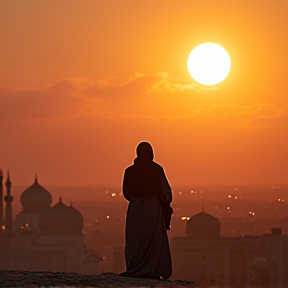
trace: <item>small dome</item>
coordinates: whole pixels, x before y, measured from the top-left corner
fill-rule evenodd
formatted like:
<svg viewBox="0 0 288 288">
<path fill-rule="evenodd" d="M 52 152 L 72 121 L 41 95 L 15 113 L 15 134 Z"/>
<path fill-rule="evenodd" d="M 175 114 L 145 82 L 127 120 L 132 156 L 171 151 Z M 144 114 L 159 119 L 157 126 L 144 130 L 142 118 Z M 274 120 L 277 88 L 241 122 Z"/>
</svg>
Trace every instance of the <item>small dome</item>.
<svg viewBox="0 0 288 288">
<path fill-rule="evenodd" d="M 220 228 L 220 224 L 219 220 L 215 217 L 203 211 L 191 217 L 186 223 L 186 231 L 187 237 L 197 239 L 204 239 L 219 238 L 220 236 L 221 229 Z"/>
<path fill-rule="evenodd" d="M 38 180 L 36 176 L 34 184 L 25 190 L 22 194 L 20 198 L 20 201 L 23 207 L 23 210 L 28 211 L 43 211 L 50 207 L 50 206 L 52 202 L 52 197 L 49 191 L 47 190 L 38 183 Z"/>
<path fill-rule="evenodd" d="M 68 206 L 62 203 L 60 196 L 59 202 L 52 207 L 45 211 L 39 218 L 39 226 L 41 233 L 46 234 L 81 234 L 83 229 L 84 222 L 82 214 L 77 210 L 71 206 Z"/>
</svg>

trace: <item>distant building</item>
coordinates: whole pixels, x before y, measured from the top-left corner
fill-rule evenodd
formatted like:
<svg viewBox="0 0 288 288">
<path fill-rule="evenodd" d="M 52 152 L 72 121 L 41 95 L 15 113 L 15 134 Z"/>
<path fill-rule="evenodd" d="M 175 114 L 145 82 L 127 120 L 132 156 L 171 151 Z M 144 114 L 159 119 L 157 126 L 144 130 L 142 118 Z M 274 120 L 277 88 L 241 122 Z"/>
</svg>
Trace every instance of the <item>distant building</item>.
<svg viewBox="0 0 288 288">
<path fill-rule="evenodd" d="M 0 168 L 0 226 L 1 228 L 3 224 L 4 226 L 4 222 L 3 207 L 3 172 Z"/>
<path fill-rule="evenodd" d="M 81 213 L 72 206 L 72 202 L 69 207 L 63 203 L 60 196 L 59 202 L 51 207 L 52 197 L 50 193 L 38 183 L 37 176 L 33 185 L 26 189 L 22 194 L 20 199 L 23 209 L 16 217 L 15 222 L 13 222 L 12 215 L 12 204 L 13 198 L 10 193 L 11 183 L 10 178 L 8 173 L 6 184 L 7 190 L 7 194 L 4 198 L 6 203 L 4 224 L 2 227 L 0 235 L 0 269 L 12 269 L 34 271 L 75 272 L 85 274 L 102 274 L 102 259 L 92 252 L 87 250 L 84 244 L 83 225 L 83 217 Z"/>
<path fill-rule="evenodd" d="M 187 237 L 176 237 L 171 240 L 171 249 L 173 264 L 173 279 L 194 280 L 201 285 L 205 286 L 214 285 L 217 287 L 231 287 L 235 288 L 239 287 L 284 288 L 288 287 L 288 235 L 281 235 L 281 228 L 273 228 L 271 234 L 266 234 L 262 236 L 226 238 L 220 236 L 221 232 L 219 220 L 211 215 L 202 211 L 189 219 L 186 223 L 186 231 Z"/>
<path fill-rule="evenodd" d="M 113 260 L 112 258 L 113 264 L 112 271 L 115 273 L 120 273 L 124 271 L 125 271 L 125 248 L 122 246 L 114 246 L 113 249 Z"/>
</svg>

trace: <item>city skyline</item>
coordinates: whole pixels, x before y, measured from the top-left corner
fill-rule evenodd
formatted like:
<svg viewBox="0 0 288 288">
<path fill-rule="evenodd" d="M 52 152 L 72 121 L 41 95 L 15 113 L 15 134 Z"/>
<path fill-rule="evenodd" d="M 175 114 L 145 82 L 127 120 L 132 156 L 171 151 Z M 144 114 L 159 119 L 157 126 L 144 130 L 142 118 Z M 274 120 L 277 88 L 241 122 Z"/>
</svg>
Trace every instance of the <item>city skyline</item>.
<svg viewBox="0 0 288 288">
<path fill-rule="evenodd" d="M 169 234 L 173 264 L 173 273 L 170 280 L 194 281 L 199 285 L 223 287 L 251 287 L 287 287 L 287 212 L 285 201 L 266 201 L 269 191 L 257 200 L 249 197 L 262 187 L 243 186 L 233 189 L 234 195 L 228 194 L 232 191 L 230 186 L 220 193 L 214 193 L 216 198 L 208 197 L 209 205 L 199 210 L 200 199 L 207 193 L 217 192 L 217 187 L 211 187 L 209 191 L 196 190 L 174 193 L 172 225 Z M 124 270 L 124 233 L 126 204 L 120 194 L 110 191 L 101 191 L 106 197 L 97 197 L 89 187 L 72 196 L 73 204 L 67 200 L 67 190 L 59 188 L 61 195 L 66 195 L 65 201 L 55 195 L 55 191 L 51 192 L 41 185 L 36 176 L 33 185 L 11 193 L 11 182 L 7 174 L 5 194 L 5 218 L 0 230 L 0 268 L 12 270 L 63 272 L 70 272 L 92 275 L 98 275 L 106 272 L 118 274 Z M 21 207 L 12 217 L 11 204 L 12 199 L 21 202 Z M 239 209 L 249 209 L 254 206 L 256 213 L 250 216 L 240 213 Z M 282 192 L 280 187 L 270 187 L 270 190 L 277 189 L 280 194 L 287 196 L 287 186 Z M 272 210 L 281 212 L 279 215 L 271 214 Z M 225 205 L 233 208 L 227 210 Z M 109 197 L 114 201 L 106 201 Z M 187 197 L 195 200 L 190 202 Z"/>
</svg>

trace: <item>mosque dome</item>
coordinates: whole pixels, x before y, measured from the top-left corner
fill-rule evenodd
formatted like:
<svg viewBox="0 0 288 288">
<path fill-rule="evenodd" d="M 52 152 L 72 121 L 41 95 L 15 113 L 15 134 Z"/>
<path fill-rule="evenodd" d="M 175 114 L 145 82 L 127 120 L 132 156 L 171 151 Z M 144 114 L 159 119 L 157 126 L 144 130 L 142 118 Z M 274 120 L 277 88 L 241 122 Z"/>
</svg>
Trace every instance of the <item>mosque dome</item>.
<svg viewBox="0 0 288 288">
<path fill-rule="evenodd" d="M 52 207 L 45 211 L 39 218 L 39 222 L 38 222 L 41 233 L 46 234 L 63 234 L 67 235 L 74 234 L 81 234 L 83 229 L 84 222 L 82 214 L 79 211 L 72 207 L 72 205 L 68 206 L 62 203 L 60 196 L 59 202 Z"/>
<path fill-rule="evenodd" d="M 221 230 L 220 225 L 220 221 L 215 217 L 203 211 L 201 211 L 201 212 L 191 217 L 186 223 L 186 233 L 187 237 L 195 239 L 208 239 L 219 238 Z"/>
<path fill-rule="evenodd" d="M 37 177 L 35 177 L 35 181 L 33 185 L 27 188 L 22 194 L 20 198 L 20 201 L 23 207 L 23 210 L 28 211 L 43 211 L 50 207 L 50 206 L 52 202 L 52 197 L 49 191 L 39 184 L 38 181 Z"/>
</svg>

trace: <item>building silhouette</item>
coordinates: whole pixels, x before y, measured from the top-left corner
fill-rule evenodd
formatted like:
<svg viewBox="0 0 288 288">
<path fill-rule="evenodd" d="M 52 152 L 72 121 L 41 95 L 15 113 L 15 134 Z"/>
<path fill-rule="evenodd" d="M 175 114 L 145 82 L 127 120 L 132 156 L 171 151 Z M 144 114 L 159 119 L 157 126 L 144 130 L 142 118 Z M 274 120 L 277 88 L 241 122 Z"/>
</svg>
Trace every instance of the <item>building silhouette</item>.
<svg viewBox="0 0 288 288">
<path fill-rule="evenodd" d="M 187 237 L 173 237 L 171 243 L 171 250 L 173 262 L 173 279 L 193 280 L 203 286 L 215 285 L 217 287 L 231 287 L 235 288 L 239 287 L 280 288 L 288 287 L 288 235 L 281 235 L 281 228 L 273 228 L 270 234 L 265 234 L 261 236 L 227 237 L 221 237 L 221 228 L 220 221 L 213 216 L 203 211 L 191 217 L 186 223 L 186 233 Z"/>
<path fill-rule="evenodd" d="M 4 226 L 4 216 L 3 212 L 4 214 L 3 207 L 3 172 L 0 168 L 0 226 L 1 228 L 3 224 Z"/>
<path fill-rule="evenodd" d="M 84 236 L 82 232 L 84 223 L 82 214 L 70 204 L 69 206 L 63 203 L 60 196 L 59 202 L 52 206 L 52 197 L 49 191 L 40 185 L 36 175 L 34 183 L 21 194 L 20 200 L 22 207 L 22 211 L 16 217 L 14 222 L 12 218 L 12 204 L 13 198 L 11 194 L 11 183 L 9 174 L 8 172 L 6 183 L 6 194 L 4 198 L 5 204 L 5 217 L 2 217 L 2 226 L 0 232 L 0 269 L 12 269 L 32 271 L 75 272 L 85 274 L 102 274 L 102 259 L 86 248 L 84 244 Z M 0 194 L 0 206 L 3 207 L 3 195 Z M 3 173 L 1 174 L 1 185 L 3 180 Z"/>
</svg>

